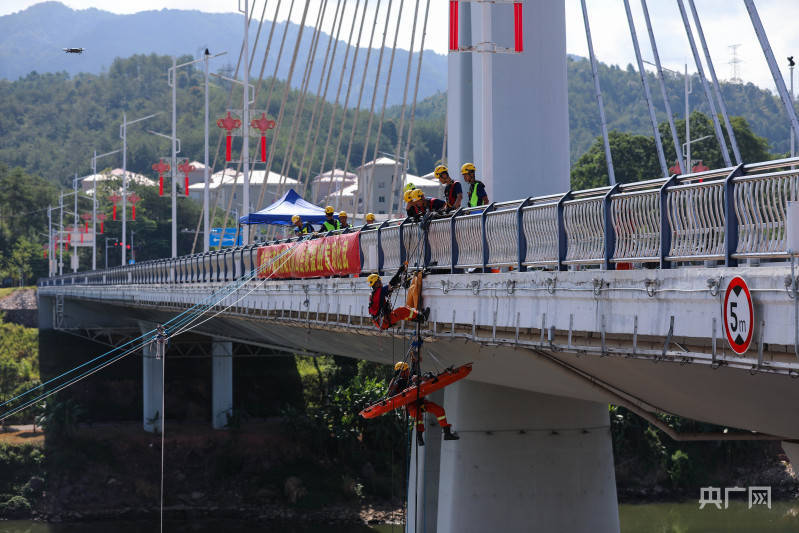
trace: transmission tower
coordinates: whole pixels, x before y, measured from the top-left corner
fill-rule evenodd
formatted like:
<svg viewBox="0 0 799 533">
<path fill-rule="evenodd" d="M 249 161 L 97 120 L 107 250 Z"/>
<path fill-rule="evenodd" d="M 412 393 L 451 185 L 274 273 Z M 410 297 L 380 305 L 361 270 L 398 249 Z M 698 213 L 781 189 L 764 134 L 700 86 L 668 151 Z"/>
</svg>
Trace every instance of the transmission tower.
<svg viewBox="0 0 799 533">
<path fill-rule="evenodd" d="M 738 58 L 737 50 L 742 44 L 734 44 L 727 47 L 730 49 L 730 60 L 728 61 L 731 71 L 731 77 L 729 78 L 729 82 L 734 83 L 742 83 L 742 80 L 739 76 L 739 69 L 738 65 L 744 61 Z"/>
</svg>

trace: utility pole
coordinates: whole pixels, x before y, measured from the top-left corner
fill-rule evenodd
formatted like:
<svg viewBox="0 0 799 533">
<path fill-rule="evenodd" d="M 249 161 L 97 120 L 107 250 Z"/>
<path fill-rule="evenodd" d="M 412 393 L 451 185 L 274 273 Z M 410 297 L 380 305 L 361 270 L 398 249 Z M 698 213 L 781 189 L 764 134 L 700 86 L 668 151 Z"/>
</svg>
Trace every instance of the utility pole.
<svg viewBox="0 0 799 533">
<path fill-rule="evenodd" d="M 59 260 L 58 269 L 59 275 L 63 275 L 63 247 L 61 241 L 63 237 L 63 190 L 60 194 L 59 199 L 60 218 L 59 223 Z"/>
<path fill-rule="evenodd" d="M 176 158 L 177 147 L 176 142 L 176 85 L 176 57 L 172 56 L 172 63 L 172 128 L 171 145 L 172 149 L 171 158 L 171 181 L 172 207 L 171 211 L 172 221 L 171 237 L 172 237 L 171 255 L 172 259 L 177 257 L 177 207 L 176 168 L 177 163 Z"/>
<path fill-rule="evenodd" d="M 122 156 L 123 183 L 122 198 L 122 236 L 121 265 L 126 265 L 126 225 L 127 181 L 128 181 L 126 165 L 126 147 L 127 149 L 126 138 L 127 126 L 157 116 L 160 112 L 128 122 L 126 118 L 126 113 L 123 111 L 123 122 L 120 128 L 120 137 L 123 141 Z"/>
<path fill-rule="evenodd" d="M 790 95 L 791 105 L 795 104 L 794 103 L 794 73 L 795 63 L 792 55 L 788 59 L 789 63 L 790 81 Z M 795 157 L 795 132 L 791 127 L 790 146 L 790 153 L 792 158 Z"/>
<path fill-rule="evenodd" d="M 209 253 L 209 229 L 210 224 L 209 213 L 209 118 L 209 54 L 208 49 L 205 49 L 204 58 L 204 115 L 204 179 L 203 202 L 203 226 L 204 230 L 203 245 L 203 252 Z"/>
<path fill-rule="evenodd" d="M 244 69 L 243 80 L 243 88 L 242 148 L 243 176 L 242 211 L 245 216 L 250 213 L 249 204 L 249 95 L 249 42 L 248 38 L 249 28 L 249 0 L 244 0 L 244 36 L 242 64 Z M 249 244 L 249 225 L 242 226 L 242 241 L 245 246 Z M 268 178 L 269 169 L 265 169 L 265 179 Z M 203 237 L 208 241 L 208 233 Z"/>
<path fill-rule="evenodd" d="M 98 193 L 96 179 L 96 163 L 97 159 L 120 152 L 120 150 L 116 150 L 102 154 L 98 156 L 95 149 L 92 159 L 93 186 L 92 205 L 92 270 L 96 270 L 96 248 L 97 244 L 96 237 L 96 227 L 97 215 L 96 211 L 97 207 L 97 199 Z M 76 211 L 75 216 L 77 221 L 77 190 L 76 193 Z"/>
</svg>

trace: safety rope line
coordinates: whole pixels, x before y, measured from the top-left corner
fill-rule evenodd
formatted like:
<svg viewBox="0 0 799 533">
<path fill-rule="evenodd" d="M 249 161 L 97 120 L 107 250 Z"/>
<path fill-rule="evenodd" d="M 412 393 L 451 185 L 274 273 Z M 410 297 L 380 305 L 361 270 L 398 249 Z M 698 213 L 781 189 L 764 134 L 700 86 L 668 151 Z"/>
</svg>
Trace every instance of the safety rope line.
<svg viewBox="0 0 799 533">
<path fill-rule="evenodd" d="M 397 176 L 398 170 L 402 157 L 401 151 L 406 112 L 408 93 L 414 48 L 415 42 L 420 0 L 416 0 L 410 47 L 408 54 L 408 60 L 406 70 L 403 99 L 400 116 L 400 123 L 397 135 L 397 144 L 395 150 L 395 163 L 392 176 L 391 185 L 391 189 L 389 192 L 389 213 L 393 206 L 393 202 L 395 195 L 397 184 Z M 407 166 L 408 162 L 406 158 L 404 168 Z M 403 184 L 401 181 L 398 186 L 402 188 Z"/>
<path fill-rule="evenodd" d="M 79 365 L 74 368 L 3 403 L 0 407 L 26 395 L 64 376 L 72 373 L 140 339 L 147 337 L 146 341 L 138 343 L 123 352 L 77 376 L 72 378 L 50 390 L 0 415 L 0 421 L 5 419 L 85 378 L 113 363 L 153 342 L 154 337 L 149 337 L 155 330 L 151 330 L 136 339 Z M 299 244 L 308 239 L 304 239 L 297 242 L 292 246 L 250 272 L 247 276 L 242 278 L 245 283 L 251 280 L 262 271 L 270 267 L 287 255 L 286 259 L 269 275 L 236 300 L 218 311 L 208 319 L 199 324 L 193 325 L 202 315 L 229 296 L 231 292 L 226 292 L 223 296 L 208 306 L 196 304 L 163 324 L 171 324 L 179 318 L 196 308 L 207 309 L 188 319 L 184 319 L 173 325 L 171 329 L 180 328 L 173 334 L 169 334 L 170 338 L 194 329 L 225 311 L 253 292 L 271 278 L 290 258 L 297 250 Z M 224 286 L 220 291 L 215 292 L 211 296 L 217 296 L 225 290 Z M 244 285 L 237 280 L 229 285 Z"/>
<path fill-rule="evenodd" d="M 353 37 L 354 36 L 357 17 L 361 2 L 361 0 L 356 0 L 356 4 L 354 12 L 343 63 L 336 94 L 335 101 L 331 109 L 331 115 L 326 140 L 322 154 L 322 158 L 319 172 L 320 176 L 324 171 L 327 160 L 327 156 L 340 99 L 345 75 L 347 68 Z M 329 197 L 330 189 L 328 188 L 324 201 L 326 203 Z M 335 174 L 335 169 L 332 169 L 331 180 L 332 187 L 332 180 Z"/>
<path fill-rule="evenodd" d="M 400 0 L 400 4 L 397 14 L 397 22 L 395 30 L 393 43 L 385 85 L 381 114 L 378 122 L 378 126 L 369 177 L 367 181 L 369 191 L 367 196 L 370 203 L 367 207 L 366 212 L 371 212 L 371 202 L 373 194 L 374 179 L 374 175 L 384 121 L 393 70 L 394 61 L 397 48 L 399 32 L 401 26 L 404 2 L 404 0 Z M 391 213 L 393 205 L 389 205 L 387 212 Z"/>
<path fill-rule="evenodd" d="M 312 178 L 310 175 L 317 143 L 325 112 L 326 100 L 340 37 L 343 26 L 344 14 L 346 6 L 346 0 L 340 12 L 340 17 L 338 21 L 338 28 L 335 29 L 335 19 L 330 33 L 331 37 L 329 41 L 325 58 L 325 62 L 317 90 L 317 94 L 309 128 L 306 133 L 306 144 L 303 152 L 298 179 L 301 183 L 306 172 L 308 173 L 303 190 L 303 196 L 304 198 Z M 333 45 L 332 55 L 329 64 L 327 63 L 328 53 L 330 51 L 331 41 Z M 313 142 L 309 143 L 311 131 L 315 132 Z M 319 110 L 319 116 L 318 121 L 314 121 L 317 109 Z M 306 154 L 308 158 L 307 171 L 306 168 Z M 322 92 L 322 84 L 324 80 L 324 89 Z M 335 38 L 333 38 L 334 28 L 335 32 Z M 327 73 L 325 76 L 325 69 Z M 310 148 L 310 155 L 308 152 Z"/>
<path fill-rule="evenodd" d="M 389 0 L 386 12 L 386 17 L 376 73 L 374 80 L 374 85 L 370 102 L 369 121 L 365 138 L 360 169 L 362 173 L 365 173 L 366 156 L 371 139 L 372 128 L 374 119 L 374 111 L 382 68 L 385 49 L 393 0 Z M 361 197 L 367 186 L 366 179 L 363 183 L 359 183 L 356 190 L 355 203 L 355 212 L 361 201 Z M 364 205 L 363 213 L 367 213 L 367 199 L 365 194 L 363 203 Z"/>
</svg>

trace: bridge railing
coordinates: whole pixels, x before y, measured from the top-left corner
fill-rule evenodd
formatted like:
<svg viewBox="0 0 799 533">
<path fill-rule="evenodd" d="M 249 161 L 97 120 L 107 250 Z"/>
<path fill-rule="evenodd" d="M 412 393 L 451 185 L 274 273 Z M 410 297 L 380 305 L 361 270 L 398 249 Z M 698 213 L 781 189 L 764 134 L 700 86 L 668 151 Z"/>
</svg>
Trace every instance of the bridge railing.
<svg viewBox="0 0 799 533">
<path fill-rule="evenodd" d="M 783 260 L 787 257 L 787 202 L 799 200 L 799 157 L 715 170 L 706 172 L 498 203 L 474 208 L 462 208 L 442 218 L 436 218 L 423 223 L 409 219 L 397 219 L 358 228 L 362 255 L 362 273 L 394 271 L 404 262 L 455 271 L 500 268 L 565 270 L 569 268 L 615 269 L 622 263 L 637 265 L 656 264 L 662 268 L 713 260 L 734 267 L 740 259 Z M 41 285 L 100 284 L 221 283 L 239 279 L 257 266 L 257 248 L 269 243 L 259 244 L 74 274 L 40 280 Z"/>
</svg>

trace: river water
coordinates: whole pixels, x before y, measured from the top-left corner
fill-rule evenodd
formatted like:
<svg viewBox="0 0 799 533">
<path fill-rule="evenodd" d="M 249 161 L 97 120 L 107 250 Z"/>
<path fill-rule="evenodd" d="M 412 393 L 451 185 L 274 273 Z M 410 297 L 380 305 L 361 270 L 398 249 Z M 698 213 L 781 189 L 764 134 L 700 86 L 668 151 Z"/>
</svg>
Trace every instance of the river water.
<svg viewBox="0 0 799 533">
<path fill-rule="evenodd" d="M 799 531 L 799 503 L 774 502 L 771 509 L 764 507 L 755 507 L 748 509 L 746 503 L 732 502 L 728 509 L 719 510 L 711 506 L 699 510 L 697 502 L 671 504 L 667 503 L 634 505 L 628 504 L 620 506 L 621 533 L 751 533 L 794 533 Z M 241 533 L 254 531 L 282 533 L 401 533 L 403 528 L 399 526 L 360 527 L 351 525 L 337 527 L 326 524 L 300 526 L 287 524 L 265 526 L 257 523 L 240 521 L 205 521 L 199 522 L 184 521 L 166 523 L 164 529 L 170 533 L 208 533 L 222 531 L 226 533 Z M 159 530 L 157 522 L 140 521 L 72 523 L 48 524 L 32 521 L 0 521 L 0 533 L 96 533 L 112 531 L 116 533 L 134 533 Z"/>
</svg>

